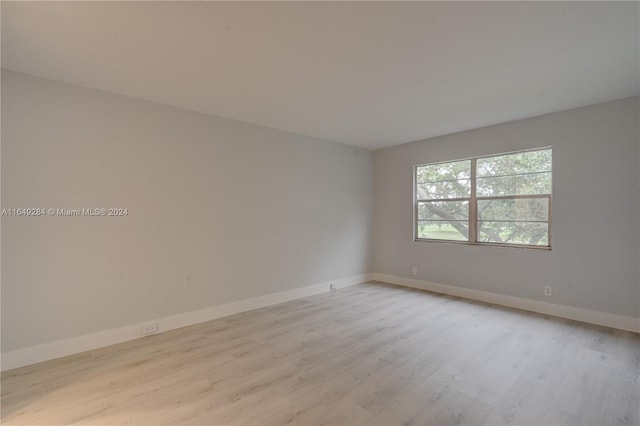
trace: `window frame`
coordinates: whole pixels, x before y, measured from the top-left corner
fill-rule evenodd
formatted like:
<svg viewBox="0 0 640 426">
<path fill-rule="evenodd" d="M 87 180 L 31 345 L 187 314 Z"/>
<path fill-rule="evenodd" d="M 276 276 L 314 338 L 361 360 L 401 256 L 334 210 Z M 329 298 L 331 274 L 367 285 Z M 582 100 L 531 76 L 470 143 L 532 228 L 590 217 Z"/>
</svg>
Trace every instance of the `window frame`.
<svg viewBox="0 0 640 426">
<path fill-rule="evenodd" d="M 547 146 L 472 157 L 462 158 L 414 165 L 412 186 L 413 198 L 413 242 L 431 242 L 461 244 L 465 245 L 519 248 L 551 251 L 552 247 L 552 206 L 554 182 L 553 161 L 553 146 Z M 478 202 L 482 200 L 513 199 L 532 199 L 548 199 L 548 220 L 546 221 L 548 230 L 548 245 L 539 245 L 500 243 L 478 241 Z M 477 160 L 481 159 L 521 153 L 538 151 L 551 150 L 552 154 L 551 181 L 551 192 L 547 194 L 536 194 L 493 196 L 477 196 Z M 469 202 L 468 232 L 469 236 L 468 241 L 425 238 L 418 238 L 418 210 L 419 202 L 446 201 L 454 200 Z M 471 168 L 470 173 L 471 190 L 469 198 L 464 198 L 429 200 L 418 199 L 417 188 L 417 171 L 420 167 L 451 163 L 469 160 Z"/>
</svg>

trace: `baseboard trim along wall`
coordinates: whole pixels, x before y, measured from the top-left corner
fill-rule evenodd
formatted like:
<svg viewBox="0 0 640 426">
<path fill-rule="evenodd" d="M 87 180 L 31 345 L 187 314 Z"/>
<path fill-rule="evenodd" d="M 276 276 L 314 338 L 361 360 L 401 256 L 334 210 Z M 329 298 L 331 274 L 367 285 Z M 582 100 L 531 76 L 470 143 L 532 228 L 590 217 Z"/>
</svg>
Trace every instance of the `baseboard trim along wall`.
<svg viewBox="0 0 640 426">
<path fill-rule="evenodd" d="M 330 291 L 331 284 L 337 289 L 343 288 L 372 280 L 372 274 L 363 274 L 334 280 L 318 284 L 293 289 L 198 310 L 182 313 L 167 317 L 149 320 L 144 322 L 156 322 L 158 326 L 158 333 L 200 323 L 227 316 Z M 1 372 L 37 363 L 107 346 L 142 337 L 142 324 L 138 323 L 121 327 L 32 346 L 2 353 L 0 360 Z"/>
<path fill-rule="evenodd" d="M 640 333 L 640 318 L 625 316 L 555 304 L 483 291 L 413 279 L 377 273 L 370 274 L 372 280 L 449 295 L 535 312 L 578 321 L 634 332 Z"/>
<path fill-rule="evenodd" d="M 640 333 L 640 318 L 624 316 L 578 308 L 460 287 L 378 273 L 369 273 L 270 294 L 157 319 L 151 319 L 146 322 L 156 322 L 158 326 L 158 333 L 200 323 L 227 316 L 330 291 L 330 283 L 337 289 L 343 288 L 369 281 L 376 281 L 444 294 L 510 307 L 608 327 Z M 102 347 L 142 337 L 141 322 L 121 327 L 28 347 L 3 353 L 0 358 L 1 372 Z"/>
</svg>

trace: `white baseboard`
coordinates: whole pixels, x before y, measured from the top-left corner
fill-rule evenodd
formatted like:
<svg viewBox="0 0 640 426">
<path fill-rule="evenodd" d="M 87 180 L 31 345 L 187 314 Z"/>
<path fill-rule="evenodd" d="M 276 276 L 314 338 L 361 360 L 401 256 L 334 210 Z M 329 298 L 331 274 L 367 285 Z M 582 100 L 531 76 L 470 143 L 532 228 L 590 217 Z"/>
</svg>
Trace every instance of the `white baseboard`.
<svg viewBox="0 0 640 426">
<path fill-rule="evenodd" d="M 160 332 L 167 331 L 219 318 L 329 291 L 330 282 L 338 289 L 370 281 L 377 281 L 430 291 L 550 315 L 640 333 L 640 318 L 624 316 L 578 308 L 460 287 L 377 273 L 370 273 L 270 294 L 262 296 L 157 319 L 152 319 L 144 322 L 158 322 Z M 2 353 L 0 360 L 1 372 L 44 361 L 58 358 L 142 337 L 141 332 L 141 322 L 122 327 L 51 342 Z"/>
<path fill-rule="evenodd" d="M 369 274 L 372 280 L 440 293 L 510 307 L 584 322 L 608 327 L 640 333 L 640 318 L 619 315 L 562 305 L 554 304 L 523 298 L 504 295 L 483 291 L 413 279 L 377 273 Z"/>
<path fill-rule="evenodd" d="M 172 316 L 144 321 L 158 323 L 159 332 L 167 331 L 215 319 L 272 305 L 329 291 L 331 282 L 338 289 L 362 283 L 371 280 L 371 273 L 338 279 L 323 283 L 288 290 L 194 311 L 177 314 Z M 32 346 L 2 353 L 0 360 L 1 372 L 24 366 L 86 351 L 142 337 L 141 332 L 141 323 L 126 326 Z"/>
</svg>

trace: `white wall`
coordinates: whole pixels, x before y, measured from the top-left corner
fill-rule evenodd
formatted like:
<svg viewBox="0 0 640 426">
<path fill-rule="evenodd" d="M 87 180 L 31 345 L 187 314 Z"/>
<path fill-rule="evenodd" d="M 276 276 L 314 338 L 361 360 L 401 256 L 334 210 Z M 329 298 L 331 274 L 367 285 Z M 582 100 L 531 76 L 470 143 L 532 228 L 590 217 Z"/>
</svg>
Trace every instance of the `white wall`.
<svg viewBox="0 0 640 426">
<path fill-rule="evenodd" d="M 2 207 L 15 207 L 125 207 L 129 212 L 128 217 L 2 217 L 2 348 L 4 352 L 263 295 L 370 272 L 370 228 L 372 223 L 373 163 L 371 151 L 138 100 L 2 70 Z"/>
<path fill-rule="evenodd" d="M 625 316 L 639 317 L 640 292 L 638 263 L 639 255 L 639 114 L 638 97 L 621 100 L 508 123 L 375 151 L 374 156 L 375 173 L 374 270 L 379 273 L 536 300 Z M 554 183 L 552 251 L 412 241 L 412 167 L 417 164 L 486 155 L 549 145 L 553 146 Z M 553 297 L 545 297 L 542 290 L 545 285 L 553 286 Z M 411 276 L 412 265 L 420 267 L 418 277 Z"/>
<path fill-rule="evenodd" d="M 93 335 L 100 344 L 101 331 L 180 314 L 375 271 L 381 273 L 628 316 L 639 316 L 640 202 L 640 109 L 635 98 L 557 113 L 371 152 L 325 141 L 2 70 L 2 207 L 126 207 L 129 211 L 127 218 L 79 217 L 2 218 L 2 352 L 13 354 L 13 366 L 20 365 L 25 354 L 41 360 L 54 347 L 47 342 L 65 342 L 78 336 Z M 551 145 L 554 149 L 553 251 L 412 242 L 412 166 L 417 164 Z M 59 353 L 86 345 L 87 339 L 77 345 L 59 344 Z M 542 296 L 543 285 L 553 285 L 553 298 Z M 418 278 L 410 275 L 414 264 L 420 268 Z"/>
</svg>

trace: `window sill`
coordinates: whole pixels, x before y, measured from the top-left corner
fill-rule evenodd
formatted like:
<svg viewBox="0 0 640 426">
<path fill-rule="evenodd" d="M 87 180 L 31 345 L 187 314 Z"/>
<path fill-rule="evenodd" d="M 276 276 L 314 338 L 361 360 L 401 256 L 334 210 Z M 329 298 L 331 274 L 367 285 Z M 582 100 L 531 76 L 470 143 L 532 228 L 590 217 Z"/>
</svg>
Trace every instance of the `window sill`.
<svg viewBox="0 0 640 426">
<path fill-rule="evenodd" d="M 548 251 L 549 253 L 552 249 L 551 246 L 534 246 L 528 245 L 508 244 L 492 243 L 476 242 L 474 243 L 466 241 L 445 240 L 431 239 L 418 238 L 414 238 L 414 242 L 441 243 L 446 243 L 459 245 L 474 246 L 487 247 L 510 248 Z"/>
</svg>

